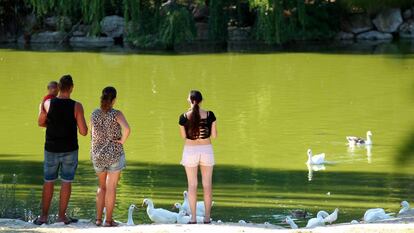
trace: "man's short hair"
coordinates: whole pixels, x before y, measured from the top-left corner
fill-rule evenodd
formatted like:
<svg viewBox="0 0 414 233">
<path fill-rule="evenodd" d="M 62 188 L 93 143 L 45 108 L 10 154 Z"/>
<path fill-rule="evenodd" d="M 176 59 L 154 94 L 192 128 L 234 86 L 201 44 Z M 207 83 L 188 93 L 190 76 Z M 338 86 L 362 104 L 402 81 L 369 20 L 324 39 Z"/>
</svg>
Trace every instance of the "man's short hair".
<svg viewBox="0 0 414 233">
<path fill-rule="evenodd" d="M 65 75 L 61 77 L 59 81 L 59 85 L 58 86 L 60 91 L 65 92 L 70 90 L 73 85 L 73 81 L 71 76 L 69 75 Z"/>
</svg>

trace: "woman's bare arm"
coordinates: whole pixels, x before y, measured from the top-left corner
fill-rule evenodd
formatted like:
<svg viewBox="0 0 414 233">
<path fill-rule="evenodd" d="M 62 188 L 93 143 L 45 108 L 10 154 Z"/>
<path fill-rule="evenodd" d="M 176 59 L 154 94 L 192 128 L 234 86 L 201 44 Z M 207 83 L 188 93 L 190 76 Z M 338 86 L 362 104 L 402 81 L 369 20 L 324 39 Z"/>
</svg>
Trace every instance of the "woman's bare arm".
<svg viewBox="0 0 414 233">
<path fill-rule="evenodd" d="M 211 129 L 211 136 L 213 139 L 217 138 L 217 125 L 215 120 L 212 124 Z"/>
<path fill-rule="evenodd" d="M 122 112 L 119 112 L 119 113 L 116 118 L 117 121 L 121 126 L 123 133 L 122 131 L 122 136 L 120 140 L 117 140 L 118 143 L 123 144 L 125 143 L 130 134 L 130 127 L 125 117 Z"/>
</svg>

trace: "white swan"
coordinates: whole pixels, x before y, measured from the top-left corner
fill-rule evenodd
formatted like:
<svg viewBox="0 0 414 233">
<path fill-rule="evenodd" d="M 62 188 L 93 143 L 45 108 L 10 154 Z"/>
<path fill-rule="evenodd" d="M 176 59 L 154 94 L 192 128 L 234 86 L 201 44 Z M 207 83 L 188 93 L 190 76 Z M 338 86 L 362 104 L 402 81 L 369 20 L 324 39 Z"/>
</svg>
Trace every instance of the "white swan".
<svg viewBox="0 0 414 233">
<path fill-rule="evenodd" d="M 325 226 L 324 218 L 325 218 L 330 215 L 325 211 L 319 211 L 316 218 L 311 218 L 308 222 L 306 226 L 306 228 L 312 228 L 320 226 Z"/>
<path fill-rule="evenodd" d="M 407 201 L 402 201 L 401 203 L 401 207 L 402 207 L 398 214 L 398 216 L 410 215 L 414 215 L 414 209 L 409 207 L 411 206 L 409 204 Z"/>
<path fill-rule="evenodd" d="M 315 155 L 312 154 L 312 150 L 310 149 L 309 148 L 307 152 L 308 156 L 307 164 L 312 165 L 321 165 L 325 163 L 325 153 L 323 153 Z"/>
<path fill-rule="evenodd" d="M 285 220 L 286 223 L 290 225 L 291 229 L 298 229 L 298 227 L 296 223 L 295 223 L 293 219 L 291 219 L 288 215 Z"/>
<path fill-rule="evenodd" d="M 356 220 L 353 220 L 349 223 L 354 224 L 358 224 L 360 223 Z"/>
<path fill-rule="evenodd" d="M 247 224 L 246 221 L 242 220 L 241 220 L 238 221 L 239 224 L 244 224 L 242 225 Z"/>
<path fill-rule="evenodd" d="M 133 219 L 133 213 L 134 209 L 138 209 L 137 208 L 134 204 L 131 204 L 128 210 L 128 218 L 127 225 L 130 226 L 131 226 L 135 225 Z"/>
<path fill-rule="evenodd" d="M 147 214 L 151 221 L 155 222 L 156 223 L 174 223 L 177 221 L 177 217 L 178 213 L 176 213 L 160 208 L 155 209 L 152 200 L 148 199 L 144 199 L 143 202 L 143 206 L 147 205 Z"/>
<path fill-rule="evenodd" d="M 190 222 L 191 218 L 191 216 L 187 216 L 185 211 L 183 210 L 182 210 L 178 213 L 177 218 L 177 223 L 182 224 L 186 224 Z M 197 223 L 203 223 L 204 221 L 204 217 L 198 216 L 196 216 L 196 219 Z"/>
<path fill-rule="evenodd" d="M 186 214 L 191 215 L 191 209 L 189 205 L 188 194 L 187 190 L 183 192 L 183 197 L 184 199 L 182 205 L 176 205 L 180 203 L 175 203 L 175 207 L 177 208 L 177 206 L 181 206 L 182 207 L 177 209 L 182 210 L 186 211 Z M 204 217 L 205 215 L 205 206 L 203 201 L 198 201 L 196 205 L 196 215 Z M 214 204 L 214 201 L 213 200 L 211 206 L 215 205 Z"/>
<path fill-rule="evenodd" d="M 333 213 L 324 218 L 324 222 L 327 223 L 331 224 L 337 220 L 338 216 L 339 209 L 337 208 L 332 212 Z"/>
<path fill-rule="evenodd" d="M 372 145 L 372 141 L 371 139 L 372 135 L 371 131 L 367 131 L 366 136 L 367 138 L 365 139 L 360 137 L 354 136 L 348 136 L 346 137 L 349 146 L 362 145 Z"/>
<path fill-rule="evenodd" d="M 380 208 L 376 208 L 374 209 L 370 209 L 365 212 L 363 220 L 365 221 L 363 222 L 368 222 L 368 223 L 382 220 L 389 219 L 390 217 L 390 215 L 386 213 L 385 213 L 384 209 Z"/>
</svg>

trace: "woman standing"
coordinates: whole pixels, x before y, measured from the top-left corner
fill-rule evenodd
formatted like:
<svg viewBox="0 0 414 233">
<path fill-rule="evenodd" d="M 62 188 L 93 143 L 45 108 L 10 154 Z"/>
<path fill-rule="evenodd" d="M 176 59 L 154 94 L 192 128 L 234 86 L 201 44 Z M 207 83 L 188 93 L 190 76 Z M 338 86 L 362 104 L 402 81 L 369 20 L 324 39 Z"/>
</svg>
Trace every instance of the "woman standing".
<svg viewBox="0 0 414 233">
<path fill-rule="evenodd" d="M 204 221 L 205 225 L 210 223 L 210 219 L 212 200 L 212 177 L 214 162 L 214 155 L 210 137 L 215 138 L 217 137 L 216 123 L 216 118 L 213 112 L 204 110 L 199 107 L 202 101 L 202 94 L 196 90 L 192 90 L 189 95 L 188 100 L 191 107 L 190 110 L 180 116 L 179 120 L 181 136 L 185 139 L 185 143 L 181 163 L 185 168 L 188 184 L 188 197 L 192 216 L 189 224 L 196 224 L 196 218 L 197 188 L 198 181 L 197 179 L 198 167 L 200 167 L 204 196 L 205 214 Z"/>
<path fill-rule="evenodd" d="M 126 166 L 125 154 L 123 149 L 123 145 L 126 141 L 130 133 L 130 129 L 127 121 L 122 112 L 113 108 L 116 98 L 117 93 L 115 87 L 105 87 L 102 92 L 101 101 L 101 107 L 93 112 L 91 118 L 91 132 L 92 136 L 91 147 L 91 159 L 99 181 L 99 186 L 97 190 L 96 201 L 96 226 L 103 225 L 109 227 L 119 225 L 112 219 L 112 214 L 116 199 L 116 190 L 121 171 Z M 102 215 L 104 206 L 106 209 L 106 221 L 102 224 Z"/>
</svg>

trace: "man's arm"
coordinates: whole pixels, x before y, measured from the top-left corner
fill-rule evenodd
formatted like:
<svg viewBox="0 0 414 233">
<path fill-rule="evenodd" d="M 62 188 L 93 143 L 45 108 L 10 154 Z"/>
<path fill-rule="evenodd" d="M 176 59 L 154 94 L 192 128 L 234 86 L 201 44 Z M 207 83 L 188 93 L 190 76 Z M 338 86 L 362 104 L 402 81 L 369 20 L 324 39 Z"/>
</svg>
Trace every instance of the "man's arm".
<svg viewBox="0 0 414 233">
<path fill-rule="evenodd" d="M 46 101 L 41 103 L 39 106 L 38 124 L 38 126 L 43 127 L 47 127 L 47 115 L 49 108 L 50 104 L 50 100 L 46 100 Z"/>
<path fill-rule="evenodd" d="M 86 120 L 85 120 L 83 107 L 81 103 L 76 102 L 75 107 L 75 116 L 77 123 L 78 128 L 81 135 L 86 136 L 88 131 L 88 128 L 86 124 Z"/>
</svg>

